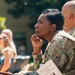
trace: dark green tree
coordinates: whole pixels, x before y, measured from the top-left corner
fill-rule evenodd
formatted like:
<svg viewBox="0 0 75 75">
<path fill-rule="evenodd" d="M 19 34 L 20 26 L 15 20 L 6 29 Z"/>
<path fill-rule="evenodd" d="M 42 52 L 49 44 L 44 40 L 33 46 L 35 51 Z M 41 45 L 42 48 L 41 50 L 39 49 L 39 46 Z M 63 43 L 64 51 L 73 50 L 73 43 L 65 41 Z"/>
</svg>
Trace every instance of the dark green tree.
<svg viewBox="0 0 75 75">
<path fill-rule="evenodd" d="M 22 15 L 29 16 L 30 18 L 30 22 L 28 24 L 30 28 L 34 28 L 34 26 L 36 23 L 38 17 L 45 9 L 50 8 L 58 8 L 61 12 L 61 9 L 64 3 L 68 1 L 69 0 L 5 0 L 6 2 L 7 3 L 11 5 L 12 3 L 16 3 L 15 4 L 14 8 L 12 8 L 8 9 L 8 13 L 12 15 L 13 17 L 17 19 L 18 18 L 22 17 Z M 44 53 L 45 48 L 47 44 L 47 41 L 46 41 L 43 46 L 42 49 Z"/>
<path fill-rule="evenodd" d="M 8 9 L 8 13 L 12 15 L 13 17 L 17 19 L 18 17 L 19 19 L 22 15 L 26 15 L 24 16 L 28 15 L 30 18 L 30 22 L 27 24 L 31 27 L 29 28 L 33 28 L 33 26 L 34 26 L 39 15 L 40 13 L 41 15 L 41 12 L 48 8 L 58 8 L 61 12 L 61 9 L 63 5 L 66 1 L 69 1 L 67 0 L 5 0 L 6 2 L 7 3 L 11 5 L 12 3 L 16 3 L 15 4 L 14 8 L 12 8 Z"/>
</svg>

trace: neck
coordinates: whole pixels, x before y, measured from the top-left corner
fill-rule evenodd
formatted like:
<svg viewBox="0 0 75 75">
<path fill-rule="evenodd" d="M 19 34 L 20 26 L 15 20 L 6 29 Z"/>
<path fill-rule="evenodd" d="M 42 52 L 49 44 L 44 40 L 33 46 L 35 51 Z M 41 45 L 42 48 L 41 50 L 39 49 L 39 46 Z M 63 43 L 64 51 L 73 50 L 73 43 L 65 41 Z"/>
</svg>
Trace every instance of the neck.
<svg viewBox="0 0 75 75">
<path fill-rule="evenodd" d="M 51 33 L 47 36 L 45 38 L 48 42 L 52 42 L 51 41 L 54 36 L 58 31 Z"/>
<path fill-rule="evenodd" d="M 74 26 L 70 28 L 64 28 L 64 31 L 67 32 L 68 32 L 74 28 L 75 26 Z"/>
</svg>

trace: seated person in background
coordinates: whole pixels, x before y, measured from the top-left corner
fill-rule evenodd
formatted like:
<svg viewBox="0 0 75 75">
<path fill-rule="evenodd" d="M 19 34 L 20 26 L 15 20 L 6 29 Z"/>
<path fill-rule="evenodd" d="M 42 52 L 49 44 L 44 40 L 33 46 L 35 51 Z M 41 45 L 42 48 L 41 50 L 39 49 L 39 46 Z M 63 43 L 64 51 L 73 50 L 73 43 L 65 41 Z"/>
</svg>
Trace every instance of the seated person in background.
<svg viewBox="0 0 75 75">
<path fill-rule="evenodd" d="M 16 47 L 13 40 L 13 34 L 11 30 L 9 29 L 4 29 L 3 31 L 2 29 L 1 35 L 6 35 L 9 39 L 12 49 L 13 48 L 17 56 L 16 57 L 16 63 L 12 62 L 10 67 L 9 71 L 13 73 L 18 72 L 21 70 L 22 65 L 26 65 L 27 61 L 28 63 L 29 57 L 28 59 L 24 56 L 25 57 L 18 55 L 17 54 L 16 50 L 17 52 Z M 24 53 L 24 52 L 23 51 L 23 53 Z"/>
<path fill-rule="evenodd" d="M 23 43 L 19 46 L 18 50 L 18 54 L 21 55 L 25 55 L 26 49 L 25 45 Z"/>
<path fill-rule="evenodd" d="M 16 53 L 14 49 L 12 47 L 10 43 L 9 38 L 5 35 L 0 35 L 0 55 L 3 55 L 4 57 L 4 59 L 0 68 L 0 72 L 7 72 L 10 67 L 11 63 L 11 58 L 14 58 L 14 63 L 16 61 L 15 57 L 16 59 Z"/>
<path fill-rule="evenodd" d="M 9 29 L 4 29 L 3 31 L 2 29 L 1 35 L 5 34 L 6 36 L 7 34 L 7 38 L 8 37 L 12 47 L 16 52 L 16 47 L 13 40 L 13 34 L 11 30 Z"/>
</svg>

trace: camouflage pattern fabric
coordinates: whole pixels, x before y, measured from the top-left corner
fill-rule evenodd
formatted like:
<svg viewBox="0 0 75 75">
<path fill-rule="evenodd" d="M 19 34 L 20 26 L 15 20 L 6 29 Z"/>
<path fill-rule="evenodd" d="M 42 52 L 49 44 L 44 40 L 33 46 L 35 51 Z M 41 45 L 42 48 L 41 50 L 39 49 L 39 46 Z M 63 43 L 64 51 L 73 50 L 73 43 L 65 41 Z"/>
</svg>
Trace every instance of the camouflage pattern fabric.
<svg viewBox="0 0 75 75">
<path fill-rule="evenodd" d="M 74 54 L 75 46 L 75 40 L 70 39 L 67 35 L 67 38 L 65 34 L 65 37 L 63 34 L 62 36 L 60 35 L 64 32 L 59 33 L 61 34 L 58 33 L 54 36 L 52 40 L 48 45 L 45 51 L 43 59 L 43 63 L 47 62 L 49 59 L 52 59 L 56 65 L 64 75 L 70 75 L 68 74 L 71 70 L 71 73 L 73 69 L 74 71 L 75 67 L 75 62 L 73 59 L 75 59 L 74 57 L 75 53 Z M 36 66 L 40 64 L 40 62 L 39 57 L 37 60 L 37 58 L 39 55 L 33 55 L 33 59 L 34 58 L 36 57 L 36 59 L 33 60 L 38 61 L 35 65 L 34 63 L 34 68 L 39 66 Z M 75 73 L 73 74 L 69 74 L 71 75 L 75 75 Z M 72 66 L 73 64 L 74 66 Z"/>
</svg>

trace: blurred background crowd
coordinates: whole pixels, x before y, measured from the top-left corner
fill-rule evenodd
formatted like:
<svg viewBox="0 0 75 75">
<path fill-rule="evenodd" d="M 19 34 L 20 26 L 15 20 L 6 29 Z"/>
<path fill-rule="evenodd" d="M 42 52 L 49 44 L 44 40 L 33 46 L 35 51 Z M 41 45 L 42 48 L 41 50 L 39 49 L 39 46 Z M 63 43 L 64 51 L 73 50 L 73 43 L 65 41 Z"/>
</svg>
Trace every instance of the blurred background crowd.
<svg viewBox="0 0 75 75">
<path fill-rule="evenodd" d="M 17 53 L 19 54 L 26 55 L 24 54 L 28 55 L 31 55 L 32 51 L 32 47 L 30 39 L 32 34 L 34 33 L 34 26 L 36 23 L 38 17 L 40 13 L 46 9 L 47 8 L 58 8 L 61 12 L 61 9 L 64 3 L 70 0 L 0 0 L 0 17 L 3 18 L 2 17 L 6 19 L 3 19 L 2 18 L 0 24 L 2 21 L 3 20 L 5 25 L 6 26 L 1 26 L 1 24 L 0 25 L 0 32 L 5 28 L 6 28 L 10 29 L 13 33 L 13 39 L 15 43 L 17 49 Z M 46 47 L 47 42 L 46 41 L 43 47 L 43 50 L 44 52 L 44 48 Z"/>
<path fill-rule="evenodd" d="M 18 55 L 29 56 L 27 55 L 31 56 L 32 54 L 33 49 L 31 43 L 31 36 L 34 32 L 34 25 L 36 24 L 38 16 L 43 12 L 41 11 L 43 11 L 47 8 L 56 8 L 60 10 L 61 12 L 61 9 L 64 3 L 70 0 L 0 0 L 0 32 L 4 29 L 10 29 L 13 33 L 13 40 L 15 44 L 17 52 Z M 45 48 L 47 44 L 47 42 L 46 40 L 42 48 L 44 54 L 44 52 Z M 32 61 L 32 60 L 33 59 L 29 60 Z M 19 56 L 18 58 L 20 58 Z M 29 58 L 28 56 L 27 58 Z M 24 60 L 24 57 L 23 58 Z"/>
</svg>

